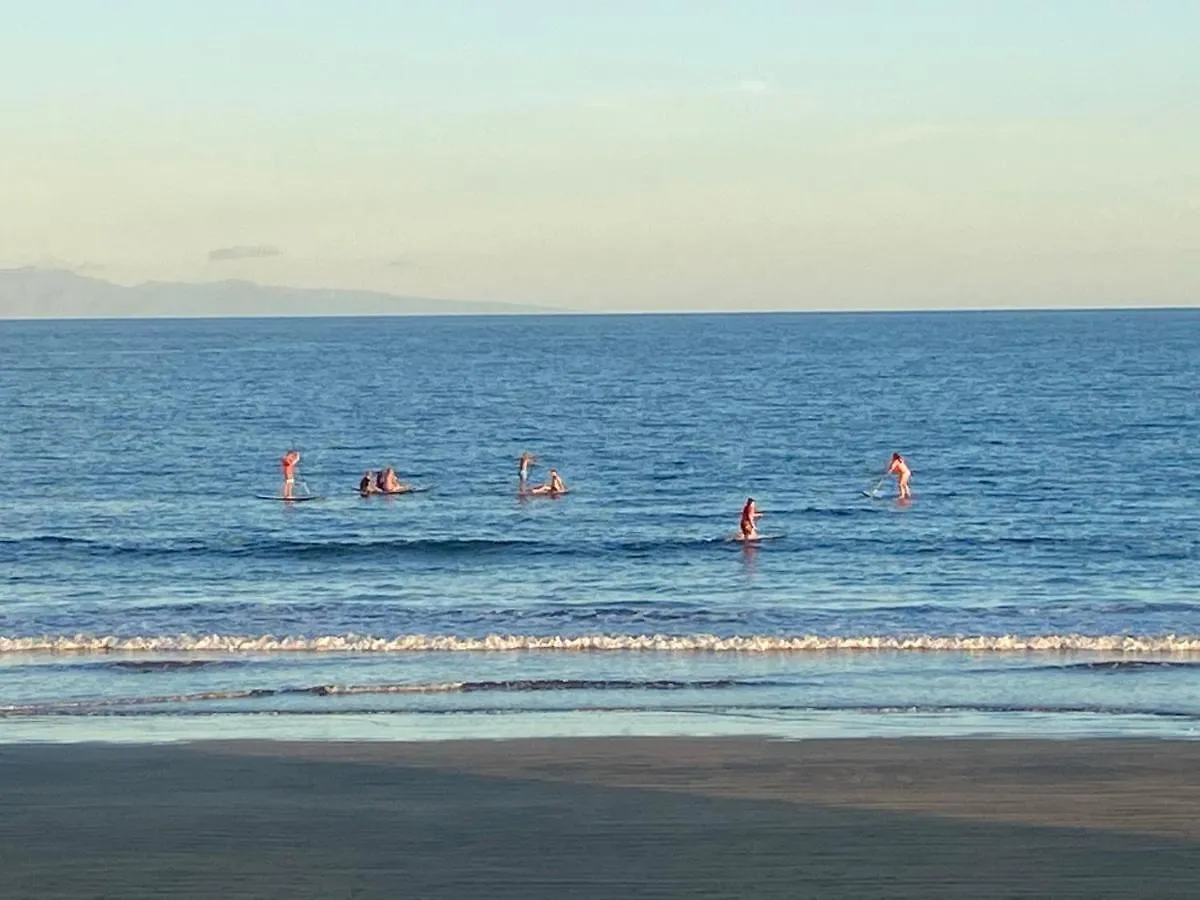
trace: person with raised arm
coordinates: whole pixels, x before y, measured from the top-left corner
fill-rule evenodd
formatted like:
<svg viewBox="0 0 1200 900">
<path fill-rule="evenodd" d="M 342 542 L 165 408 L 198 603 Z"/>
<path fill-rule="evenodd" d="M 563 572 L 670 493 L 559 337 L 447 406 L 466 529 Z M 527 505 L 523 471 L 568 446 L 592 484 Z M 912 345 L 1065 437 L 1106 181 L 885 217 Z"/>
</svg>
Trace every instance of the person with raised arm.
<svg viewBox="0 0 1200 900">
<path fill-rule="evenodd" d="M 300 460 L 300 452 L 295 449 L 289 449 L 281 459 L 281 465 L 283 482 L 281 492 L 282 497 L 286 499 L 292 499 L 294 487 L 296 469 Z"/>
<path fill-rule="evenodd" d="M 518 460 L 519 489 L 524 491 L 527 485 L 531 466 L 536 460 L 536 456 L 528 451 L 523 451 Z"/>
</svg>

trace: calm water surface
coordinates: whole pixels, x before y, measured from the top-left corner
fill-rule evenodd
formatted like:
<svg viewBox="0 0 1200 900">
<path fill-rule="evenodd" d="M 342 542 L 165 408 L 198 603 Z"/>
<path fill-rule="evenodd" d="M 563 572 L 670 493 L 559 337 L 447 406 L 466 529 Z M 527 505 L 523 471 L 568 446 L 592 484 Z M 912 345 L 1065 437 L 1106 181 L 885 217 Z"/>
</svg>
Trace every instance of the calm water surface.
<svg viewBox="0 0 1200 900">
<path fill-rule="evenodd" d="M 1195 733 L 1200 716 L 1200 311 L 391 319 L 0 322 L 0 739 L 231 734 L 410 737 L 430 735 L 639 731 L 813 733 Z M 558 501 L 517 498 L 515 457 L 525 448 L 559 469 L 572 491 Z M 864 497 L 895 449 L 915 471 L 911 505 Z M 325 499 L 293 506 L 256 497 L 278 493 L 278 456 L 291 445 L 302 449 L 301 486 Z M 389 464 L 427 493 L 363 500 L 352 493 L 363 470 Z M 765 511 L 757 550 L 727 540 L 748 495 Z"/>
</svg>

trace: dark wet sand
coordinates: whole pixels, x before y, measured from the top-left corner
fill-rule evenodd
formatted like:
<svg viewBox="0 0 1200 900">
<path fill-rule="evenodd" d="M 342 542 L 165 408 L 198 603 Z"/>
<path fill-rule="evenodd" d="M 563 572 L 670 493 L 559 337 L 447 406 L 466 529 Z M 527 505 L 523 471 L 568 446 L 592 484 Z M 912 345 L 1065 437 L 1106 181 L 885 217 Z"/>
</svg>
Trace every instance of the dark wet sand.
<svg viewBox="0 0 1200 900">
<path fill-rule="evenodd" d="M 769 898 L 1200 897 L 1200 743 L 1164 741 L 962 741 L 930 739 L 781 742 L 752 739 L 617 739 L 441 743 L 215 743 L 157 746 L 76 745 L 0 746 L 0 898 L 226 897 Z"/>
</svg>

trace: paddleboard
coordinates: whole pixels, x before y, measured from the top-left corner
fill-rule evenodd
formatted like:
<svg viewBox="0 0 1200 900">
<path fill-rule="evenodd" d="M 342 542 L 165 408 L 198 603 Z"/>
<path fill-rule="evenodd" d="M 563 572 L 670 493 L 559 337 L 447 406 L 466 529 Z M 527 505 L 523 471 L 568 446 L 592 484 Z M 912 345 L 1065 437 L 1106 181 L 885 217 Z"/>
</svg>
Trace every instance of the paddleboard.
<svg viewBox="0 0 1200 900">
<path fill-rule="evenodd" d="M 561 491 L 553 492 L 537 492 L 529 491 L 525 492 L 520 496 L 531 498 L 541 498 L 556 499 L 569 493 L 569 489 Z"/>
<path fill-rule="evenodd" d="M 746 538 L 739 533 L 733 533 L 729 535 L 728 540 L 733 542 L 748 543 L 752 544 L 784 538 L 787 535 L 779 533 L 765 534 L 760 534 L 754 537 Z"/>
<path fill-rule="evenodd" d="M 322 496 L 314 495 L 295 496 L 290 498 L 276 495 L 256 495 L 256 499 L 277 501 L 282 502 L 302 502 L 319 500 L 324 499 Z"/>
<path fill-rule="evenodd" d="M 406 490 L 390 492 L 385 492 L 377 491 L 366 493 L 359 491 L 352 491 L 357 496 L 367 498 L 377 496 L 385 497 L 400 496 L 408 494 L 429 492 L 430 488 L 426 487 L 414 487 Z"/>
</svg>

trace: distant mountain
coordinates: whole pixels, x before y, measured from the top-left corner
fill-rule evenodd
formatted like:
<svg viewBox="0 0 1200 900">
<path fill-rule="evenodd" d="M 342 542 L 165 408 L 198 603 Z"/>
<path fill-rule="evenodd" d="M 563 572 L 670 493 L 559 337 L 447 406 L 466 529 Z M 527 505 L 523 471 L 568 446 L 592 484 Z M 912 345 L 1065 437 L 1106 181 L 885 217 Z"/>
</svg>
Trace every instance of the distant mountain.
<svg viewBox="0 0 1200 900">
<path fill-rule="evenodd" d="M 235 316 L 406 315 L 470 315 L 544 313 L 556 310 L 511 304 L 418 298 L 371 291 L 294 288 L 264 285 L 242 280 L 194 283 L 146 282 L 129 288 L 66 270 L 26 267 L 0 270 L 0 318 L 70 318 Z"/>
</svg>

